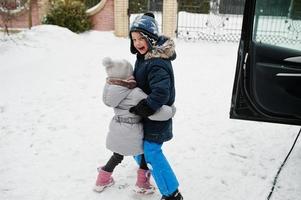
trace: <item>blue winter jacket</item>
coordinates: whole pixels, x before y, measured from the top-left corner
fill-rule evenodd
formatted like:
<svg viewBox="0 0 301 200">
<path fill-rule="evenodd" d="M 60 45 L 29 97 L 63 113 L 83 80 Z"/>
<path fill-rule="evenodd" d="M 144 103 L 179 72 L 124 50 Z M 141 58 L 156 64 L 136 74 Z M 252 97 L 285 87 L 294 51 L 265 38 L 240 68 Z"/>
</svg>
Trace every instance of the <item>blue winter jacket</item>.
<svg viewBox="0 0 301 200">
<path fill-rule="evenodd" d="M 161 36 L 158 41 L 157 45 L 152 48 L 149 52 L 144 55 L 137 54 L 137 59 L 135 64 L 134 73 L 135 79 L 137 82 L 137 86 L 143 90 L 148 96 L 146 100 L 149 107 L 156 111 L 163 105 L 172 105 L 175 100 L 175 94 L 174 75 L 172 67 L 171 61 L 175 59 L 176 57 L 174 42 L 170 39 L 163 36 Z M 172 119 L 165 121 L 153 121 L 147 118 L 143 118 L 144 134 L 144 139 L 150 141 L 158 143 L 162 143 L 169 140 L 173 137 L 172 128 Z"/>
</svg>

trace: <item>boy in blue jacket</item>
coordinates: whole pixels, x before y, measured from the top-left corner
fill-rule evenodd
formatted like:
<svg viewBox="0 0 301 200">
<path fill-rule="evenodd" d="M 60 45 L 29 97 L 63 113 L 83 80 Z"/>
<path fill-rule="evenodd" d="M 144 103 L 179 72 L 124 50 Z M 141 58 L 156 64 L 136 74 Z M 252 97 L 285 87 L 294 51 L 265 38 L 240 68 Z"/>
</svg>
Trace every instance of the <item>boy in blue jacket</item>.
<svg viewBox="0 0 301 200">
<path fill-rule="evenodd" d="M 145 13 L 145 14 L 136 18 L 132 24 L 130 30 L 130 35 L 131 45 L 130 49 L 132 54 L 137 54 L 137 58 L 134 70 L 134 76 L 138 87 L 140 88 L 148 95 L 146 99 L 141 100 L 136 106 L 130 108 L 130 112 L 143 117 L 144 139 L 143 146 L 145 159 L 150 169 L 162 196 L 161 200 L 184 200 L 178 189 L 179 185 L 177 178 L 165 156 L 162 151 L 162 147 L 163 143 L 169 140 L 173 137 L 172 128 L 172 119 L 165 121 L 154 121 L 146 118 L 156 112 L 162 105 L 167 105 L 171 106 L 175 100 L 175 96 L 174 75 L 171 62 L 176 58 L 175 47 L 173 40 L 164 36 L 159 36 L 157 23 L 152 13 Z M 139 162 L 140 158 L 138 155 L 135 159 Z"/>
</svg>

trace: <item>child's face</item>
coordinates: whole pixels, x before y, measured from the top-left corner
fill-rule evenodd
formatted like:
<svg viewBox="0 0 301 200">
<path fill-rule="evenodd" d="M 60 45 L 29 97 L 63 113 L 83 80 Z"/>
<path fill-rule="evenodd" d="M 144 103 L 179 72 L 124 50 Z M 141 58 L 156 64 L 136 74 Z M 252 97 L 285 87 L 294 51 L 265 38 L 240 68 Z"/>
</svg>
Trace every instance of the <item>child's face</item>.
<svg viewBox="0 0 301 200">
<path fill-rule="evenodd" d="M 145 37 L 144 37 L 138 32 L 131 32 L 131 35 L 134 47 L 138 50 L 140 54 L 144 55 L 148 50 L 148 43 Z"/>
</svg>

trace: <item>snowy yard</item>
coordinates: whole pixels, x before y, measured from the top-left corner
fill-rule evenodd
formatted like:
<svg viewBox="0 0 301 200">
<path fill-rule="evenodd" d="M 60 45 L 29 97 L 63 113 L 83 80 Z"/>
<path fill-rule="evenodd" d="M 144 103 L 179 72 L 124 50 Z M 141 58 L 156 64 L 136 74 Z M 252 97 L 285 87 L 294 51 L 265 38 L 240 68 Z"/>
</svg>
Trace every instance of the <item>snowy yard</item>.
<svg viewBox="0 0 301 200">
<path fill-rule="evenodd" d="M 15 35 L 10 39 L 0 35 L 0 200 L 7 200 L 116 200 L 130 200 L 135 199 L 144 200 L 160 200 L 158 189 L 154 195 L 146 196 L 136 195 L 132 191 L 135 181 L 137 167 L 131 157 L 127 157 L 121 165 L 117 167 L 114 177 L 117 184 L 100 194 L 92 191 L 97 174 L 96 168 L 105 163 L 111 154 L 105 147 L 105 138 L 110 120 L 113 115 L 112 109 L 105 106 L 102 101 L 102 90 L 105 80 L 105 73 L 101 61 L 103 57 L 124 58 L 134 63 L 136 57 L 129 52 L 129 40 L 125 38 L 117 38 L 110 32 L 90 32 L 78 35 L 60 27 L 42 25 Z M 176 81 L 176 101 L 177 113 L 174 119 L 174 139 L 164 145 L 164 150 L 180 181 L 180 188 L 185 200 L 265 200 L 270 191 L 274 177 L 291 146 L 299 130 L 297 126 L 229 120 L 230 103 L 238 43 L 187 42 L 176 39 L 177 58 L 173 63 Z M 287 164 L 280 175 L 272 200 L 299 200 L 301 195 L 301 143 L 299 140 Z"/>
</svg>

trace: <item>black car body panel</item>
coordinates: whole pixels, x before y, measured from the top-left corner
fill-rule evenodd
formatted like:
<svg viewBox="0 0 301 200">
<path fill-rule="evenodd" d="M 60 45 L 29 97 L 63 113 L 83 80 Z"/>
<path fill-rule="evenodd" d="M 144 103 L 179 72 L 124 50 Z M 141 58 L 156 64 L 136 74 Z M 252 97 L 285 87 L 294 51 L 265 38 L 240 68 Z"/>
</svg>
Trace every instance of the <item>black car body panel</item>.
<svg viewBox="0 0 301 200">
<path fill-rule="evenodd" d="M 271 13 L 270 8 L 265 9 L 263 5 L 257 0 L 257 6 L 255 0 L 246 0 L 243 23 L 241 38 L 238 51 L 237 62 L 231 102 L 230 118 L 235 119 L 241 119 L 281 123 L 288 124 L 301 125 L 301 18 L 298 13 L 291 17 L 291 13 L 294 8 L 292 3 L 287 10 L 287 16 L 284 11 Z M 284 24 L 288 23 L 300 25 L 296 30 L 289 30 L 289 24 L 285 27 L 280 35 L 275 31 L 263 26 L 265 21 L 275 24 Z M 291 37 L 289 34 L 296 34 L 300 38 Z M 281 37 L 278 42 L 277 37 Z M 267 32 L 270 31 L 270 36 Z"/>
</svg>

